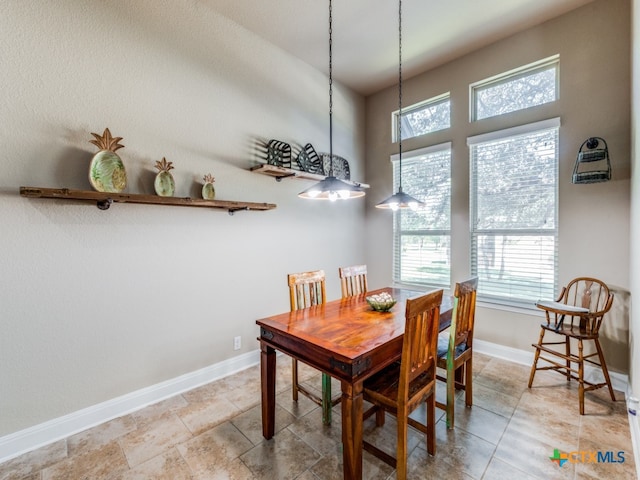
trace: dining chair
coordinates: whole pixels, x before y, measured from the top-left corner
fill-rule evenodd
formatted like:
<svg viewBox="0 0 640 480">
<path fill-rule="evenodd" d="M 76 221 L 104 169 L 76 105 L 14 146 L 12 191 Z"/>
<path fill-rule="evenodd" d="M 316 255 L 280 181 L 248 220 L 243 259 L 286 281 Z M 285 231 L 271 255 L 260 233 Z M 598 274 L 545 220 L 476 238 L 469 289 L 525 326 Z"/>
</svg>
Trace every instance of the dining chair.
<svg viewBox="0 0 640 480">
<path fill-rule="evenodd" d="M 339 275 L 341 283 L 342 298 L 344 298 L 360 294 L 366 293 L 368 289 L 367 280 L 367 265 L 352 265 L 354 266 L 339 267 Z"/>
<path fill-rule="evenodd" d="M 325 273 L 322 269 L 316 271 L 288 274 L 288 283 L 290 295 L 290 309 L 292 311 L 326 303 L 326 296 Z M 323 408 L 323 423 L 327 425 L 331 423 L 331 408 L 342 400 L 339 395 L 334 399 L 331 398 L 331 377 L 323 372 L 322 377 L 322 398 L 299 383 L 298 374 L 298 362 L 294 357 L 292 360 L 292 380 L 293 400 L 298 402 L 298 393 L 301 393 Z"/>
<path fill-rule="evenodd" d="M 456 284 L 454 294 L 454 302 L 451 325 L 448 331 L 438 335 L 437 360 L 438 367 L 446 371 L 446 376 L 436 375 L 437 379 L 446 383 L 446 403 L 436 402 L 436 406 L 446 411 L 446 424 L 449 429 L 454 428 L 455 389 L 465 389 L 465 403 L 467 407 L 472 407 L 472 371 L 474 323 L 478 277 L 467 280 Z"/>
<path fill-rule="evenodd" d="M 406 301 L 404 336 L 400 361 L 392 364 L 365 381 L 363 389 L 363 399 L 373 405 L 363 415 L 363 420 L 376 413 L 376 426 L 383 426 L 385 411 L 397 417 L 397 442 L 395 458 L 363 439 L 363 448 L 395 468 L 398 480 L 406 479 L 407 472 L 407 448 L 408 424 L 426 435 L 427 452 L 435 456 L 435 387 L 436 361 L 440 306 L 443 295 L 443 290 L 438 290 Z M 426 402 L 426 425 L 408 416 L 409 414 Z"/>
<path fill-rule="evenodd" d="M 532 387 L 535 374 L 537 370 L 551 370 L 563 374 L 567 381 L 578 380 L 580 414 L 584 416 L 584 393 L 607 386 L 612 400 L 616 401 L 599 338 L 599 331 L 605 315 L 611 308 L 614 296 L 605 283 L 600 280 L 589 277 L 580 277 L 572 280 L 564 287 L 556 301 L 537 301 L 536 306 L 545 312 L 546 323 L 542 323 L 538 343 L 532 345 L 535 349 L 534 361 L 531 368 L 528 388 Z M 605 381 L 597 383 L 585 380 L 584 375 L 585 362 L 600 367 Z M 596 351 L 585 355 L 584 346 L 585 341 L 592 341 Z M 563 337 L 560 341 L 544 341 L 546 332 Z M 577 345 L 577 353 L 572 350 L 572 338 Z M 540 359 L 551 365 L 537 366 Z M 572 364 L 577 364 L 577 368 L 572 368 Z"/>
</svg>

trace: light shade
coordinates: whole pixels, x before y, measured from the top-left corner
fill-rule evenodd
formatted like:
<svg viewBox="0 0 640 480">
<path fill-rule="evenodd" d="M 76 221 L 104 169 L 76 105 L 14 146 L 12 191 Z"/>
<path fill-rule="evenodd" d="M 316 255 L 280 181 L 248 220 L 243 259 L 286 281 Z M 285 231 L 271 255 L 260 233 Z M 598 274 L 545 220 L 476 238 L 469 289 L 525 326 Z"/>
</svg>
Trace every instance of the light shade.
<svg viewBox="0 0 640 480">
<path fill-rule="evenodd" d="M 397 193 L 376 205 L 376 208 L 386 209 L 397 210 L 401 208 L 409 208 L 416 211 L 418 207 L 424 204 L 424 203 L 407 194 L 402 191 L 402 187 L 400 187 Z"/>
<path fill-rule="evenodd" d="M 309 199 L 317 199 L 334 201 L 340 199 L 346 199 L 362 197 L 366 194 L 362 188 L 345 182 L 333 176 L 329 176 L 306 190 L 298 194 L 299 197 Z"/>
</svg>

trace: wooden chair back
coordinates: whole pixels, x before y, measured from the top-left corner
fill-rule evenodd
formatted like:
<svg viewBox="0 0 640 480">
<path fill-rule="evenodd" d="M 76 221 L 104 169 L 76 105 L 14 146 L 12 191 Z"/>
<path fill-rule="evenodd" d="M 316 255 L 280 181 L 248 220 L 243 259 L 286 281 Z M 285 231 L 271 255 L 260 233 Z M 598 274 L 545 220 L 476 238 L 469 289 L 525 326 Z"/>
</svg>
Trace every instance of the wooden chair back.
<svg viewBox="0 0 640 480">
<path fill-rule="evenodd" d="M 452 315 L 452 320 L 450 336 L 449 354 L 451 355 L 455 348 L 465 344 L 467 350 L 472 348 L 475 314 L 476 299 L 478 282 L 478 278 L 475 277 L 463 282 L 456 283 L 454 295 L 454 309 Z"/>
<path fill-rule="evenodd" d="M 324 270 L 316 270 L 316 271 L 288 274 L 288 282 L 290 294 L 290 307 L 291 311 L 305 308 L 316 305 L 322 304 L 326 302 L 326 297 L 325 274 Z"/>
<path fill-rule="evenodd" d="M 577 307 L 587 308 L 589 311 L 589 315 L 577 315 L 571 317 L 571 325 L 577 325 L 589 335 L 598 335 L 601 324 L 605 315 L 611 308 L 614 296 L 610 291 L 607 285 L 600 280 L 590 277 L 578 277 L 569 282 L 563 289 L 557 301 L 569 305 Z M 567 318 L 563 321 L 567 324 Z"/>
<path fill-rule="evenodd" d="M 339 270 L 339 275 L 341 283 L 342 297 L 344 298 L 360 294 L 366 293 L 368 289 L 367 280 L 367 265 L 352 265 L 354 266 L 340 267 Z"/>
<path fill-rule="evenodd" d="M 425 373 L 431 379 L 435 381 L 435 371 L 437 359 L 437 343 L 439 327 L 439 315 L 443 294 L 443 290 L 438 290 L 417 298 L 406 300 L 406 315 L 398 392 L 398 406 L 418 403 L 423 399 L 415 398 L 409 393 L 411 382 Z M 400 406 L 397 411 L 403 411 Z M 414 393 L 419 395 L 419 391 Z"/>
<path fill-rule="evenodd" d="M 321 270 L 314 271 L 288 274 L 288 283 L 290 295 L 290 309 L 292 311 L 326 303 L 325 271 Z M 331 378 L 327 373 L 322 373 L 322 396 L 318 396 L 315 392 L 307 388 L 303 385 L 299 383 L 298 374 L 298 361 L 292 357 L 292 399 L 297 402 L 298 400 L 298 393 L 301 393 L 323 408 L 322 413 L 323 424 L 328 425 L 331 423 L 331 408 L 341 400 L 341 396 L 332 399 L 331 392 Z"/>
</svg>

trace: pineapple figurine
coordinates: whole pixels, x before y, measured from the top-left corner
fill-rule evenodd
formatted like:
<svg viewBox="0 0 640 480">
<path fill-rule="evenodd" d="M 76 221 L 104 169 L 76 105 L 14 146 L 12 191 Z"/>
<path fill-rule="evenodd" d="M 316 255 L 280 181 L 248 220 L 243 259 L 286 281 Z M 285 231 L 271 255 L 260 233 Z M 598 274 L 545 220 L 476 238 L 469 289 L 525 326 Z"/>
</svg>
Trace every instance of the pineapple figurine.
<svg viewBox="0 0 640 480">
<path fill-rule="evenodd" d="M 159 171 L 155 178 L 154 184 L 154 188 L 157 195 L 165 197 L 170 197 L 174 195 L 175 189 L 175 182 L 170 170 L 174 168 L 172 162 L 167 162 L 166 158 L 163 157 L 162 161 L 156 161 L 155 166 Z"/>
<path fill-rule="evenodd" d="M 207 200 L 211 200 L 215 199 L 215 189 L 213 183 L 215 182 L 215 178 L 210 174 L 208 174 L 203 177 L 204 182 L 205 182 L 202 188 L 202 195 L 203 199 Z"/>
<path fill-rule="evenodd" d="M 106 128 L 102 136 L 92 133 L 95 139 L 89 141 L 101 150 L 94 155 L 90 163 L 89 180 L 93 188 L 100 192 L 106 192 L 117 193 L 121 192 L 125 189 L 127 180 L 125 169 L 122 160 L 114 151 L 125 146 L 119 143 L 122 137 L 113 138 L 108 128 Z"/>
</svg>

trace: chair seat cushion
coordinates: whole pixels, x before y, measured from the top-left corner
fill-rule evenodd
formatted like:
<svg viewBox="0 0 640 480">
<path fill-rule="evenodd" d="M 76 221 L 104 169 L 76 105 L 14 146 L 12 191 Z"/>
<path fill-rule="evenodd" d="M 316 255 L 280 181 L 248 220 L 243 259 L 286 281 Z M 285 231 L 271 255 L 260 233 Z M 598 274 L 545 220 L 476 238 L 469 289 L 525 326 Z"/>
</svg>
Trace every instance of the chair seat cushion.
<svg viewBox="0 0 640 480">
<path fill-rule="evenodd" d="M 448 351 L 449 345 L 449 333 L 443 333 L 438 336 L 437 357 L 439 358 L 446 357 Z M 457 357 L 463 353 L 466 349 L 466 343 L 462 343 L 456 347 L 455 352 L 455 357 Z"/>
<path fill-rule="evenodd" d="M 544 301 L 540 300 L 536 302 L 536 307 L 546 310 L 557 311 L 576 314 L 576 315 L 581 314 L 589 313 L 589 309 L 582 307 L 564 304 L 564 303 L 553 301 Z"/>
</svg>

